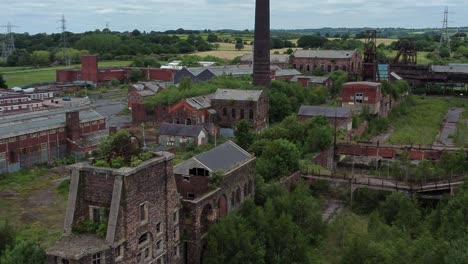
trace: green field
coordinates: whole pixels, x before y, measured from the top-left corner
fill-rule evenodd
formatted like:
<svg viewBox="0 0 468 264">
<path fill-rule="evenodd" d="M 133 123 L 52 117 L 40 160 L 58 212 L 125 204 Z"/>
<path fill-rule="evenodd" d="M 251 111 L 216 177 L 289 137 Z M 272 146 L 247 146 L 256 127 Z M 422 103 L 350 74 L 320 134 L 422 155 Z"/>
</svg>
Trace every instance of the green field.
<svg viewBox="0 0 468 264">
<path fill-rule="evenodd" d="M 37 241 L 46 248 L 52 246 L 62 233 L 64 216 L 66 207 L 66 198 L 67 188 L 60 192 L 58 189 L 60 174 L 44 168 L 37 168 L 20 172 L 8 175 L 0 175 L 0 223 L 6 221 L 15 227 L 18 236 L 17 239 L 25 239 Z"/>
<path fill-rule="evenodd" d="M 79 68 L 81 65 L 72 65 L 70 66 L 62 66 L 42 68 L 24 67 L 0 67 L 0 73 L 2 73 L 4 78 L 6 81 L 8 86 L 11 87 L 20 86 L 35 83 L 55 81 L 56 70 L 63 69 L 68 69 Z M 129 66 L 131 63 L 131 61 L 104 61 L 99 63 L 99 67 Z"/>
<path fill-rule="evenodd" d="M 418 54 L 417 58 L 417 62 L 418 64 L 423 65 L 431 64 L 433 61 L 427 58 L 427 55 L 431 52 L 423 52 L 419 51 Z M 397 51 L 392 51 L 390 52 L 386 52 L 385 55 L 392 59 L 396 57 L 397 53 Z"/>
<path fill-rule="evenodd" d="M 390 124 L 394 131 L 388 140 L 389 143 L 394 144 L 414 144 L 431 145 L 437 137 L 445 116 L 447 113 L 450 107 L 464 107 L 468 111 L 468 100 L 464 99 L 448 98 L 422 97 L 413 96 L 414 105 L 408 107 L 406 112 L 401 116 L 392 116 L 389 118 Z M 462 138 L 468 138 L 468 135 L 461 135 Z"/>
</svg>

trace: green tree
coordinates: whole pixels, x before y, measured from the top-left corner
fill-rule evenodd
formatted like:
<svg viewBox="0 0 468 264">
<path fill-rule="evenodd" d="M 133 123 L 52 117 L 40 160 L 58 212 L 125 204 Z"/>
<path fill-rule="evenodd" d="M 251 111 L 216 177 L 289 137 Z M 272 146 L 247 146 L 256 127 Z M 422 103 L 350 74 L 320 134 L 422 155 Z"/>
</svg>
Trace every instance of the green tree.
<svg viewBox="0 0 468 264">
<path fill-rule="evenodd" d="M 263 152 L 261 157 L 257 160 L 257 170 L 258 174 L 265 178 L 266 181 L 288 175 L 290 173 L 298 169 L 299 167 L 300 152 L 295 144 L 283 139 L 279 139 L 271 142 L 266 146 Z"/>
<path fill-rule="evenodd" d="M 8 88 L 8 86 L 5 80 L 4 79 L 2 74 L 0 72 L 0 88 Z"/>
<path fill-rule="evenodd" d="M 254 134 L 252 131 L 252 126 L 250 122 L 244 119 L 243 118 L 238 124 L 235 131 L 234 130 L 234 135 L 239 146 L 243 148 L 244 149 L 248 149 L 249 147 L 252 143 L 254 139 Z"/>
<path fill-rule="evenodd" d="M 208 33 L 207 40 L 207 41 L 212 43 L 214 42 L 218 42 L 219 40 L 218 41 L 218 36 L 216 34 L 212 33 L 210 33 L 209 35 Z"/>
<path fill-rule="evenodd" d="M 40 246 L 33 242 L 29 241 L 21 241 L 14 246 L 14 247 L 7 249 L 4 253 L 0 258 L 0 264 L 18 264 L 22 263 L 41 264 L 46 263 L 46 255 L 43 249 L 40 248 Z"/>
<path fill-rule="evenodd" d="M 131 83 L 135 83 L 139 81 L 144 79 L 144 75 L 140 69 L 132 69 L 129 74 L 129 80 Z"/>
<path fill-rule="evenodd" d="M 236 40 L 235 49 L 240 51 L 240 50 L 244 49 L 244 44 L 241 38 L 237 38 Z"/>
<path fill-rule="evenodd" d="M 50 64 L 50 52 L 46 51 L 34 51 L 32 54 L 32 62 L 34 65 L 41 66 L 46 66 Z"/>
<path fill-rule="evenodd" d="M 204 256 L 204 263 L 211 264 L 225 263 L 228 264 L 249 264 L 264 263 L 265 251 L 257 239 L 255 231 L 251 229 L 243 218 L 233 214 L 231 214 L 224 218 L 219 223 L 212 227 L 209 233 L 208 238 L 206 254 Z"/>
<path fill-rule="evenodd" d="M 192 87 L 192 79 L 189 77 L 185 77 L 181 79 L 179 85 L 179 89 L 183 91 L 186 90 L 190 90 Z"/>
</svg>

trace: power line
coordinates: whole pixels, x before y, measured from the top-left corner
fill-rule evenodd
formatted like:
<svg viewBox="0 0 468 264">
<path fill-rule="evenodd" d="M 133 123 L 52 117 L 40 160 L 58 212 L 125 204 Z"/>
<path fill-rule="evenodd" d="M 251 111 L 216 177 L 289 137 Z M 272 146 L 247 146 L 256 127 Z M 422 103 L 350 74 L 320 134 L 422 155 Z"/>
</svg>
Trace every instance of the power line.
<svg viewBox="0 0 468 264">
<path fill-rule="evenodd" d="M 61 38 L 61 42 L 63 58 L 63 61 L 66 66 L 70 66 L 71 64 L 71 60 L 69 52 L 68 45 L 66 37 L 66 20 L 64 15 L 61 16 L 63 17 L 59 20 L 57 21 L 61 23 L 61 26 L 58 28 L 62 30 Z"/>
<path fill-rule="evenodd" d="M 449 54 L 451 54 L 450 41 L 449 29 L 448 25 L 449 17 L 449 11 L 448 7 L 445 7 L 443 24 L 442 29 L 443 32 L 442 32 L 440 40 L 439 49 L 439 54 L 440 56 L 440 52 L 443 47 L 446 46 L 449 52 Z"/>
<path fill-rule="evenodd" d="M 12 28 L 19 27 L 15 25 L 12 25 L 9 21 L 7 25 L 1 25 L 0 27 L 4 27 L 7 28 L 7 32 L 2 47 L 2 62 L 6 63 L 8 59 L 8 57 L 16 52 L 15 44 L 14 35 L 12 31 Z"/>
</svg>

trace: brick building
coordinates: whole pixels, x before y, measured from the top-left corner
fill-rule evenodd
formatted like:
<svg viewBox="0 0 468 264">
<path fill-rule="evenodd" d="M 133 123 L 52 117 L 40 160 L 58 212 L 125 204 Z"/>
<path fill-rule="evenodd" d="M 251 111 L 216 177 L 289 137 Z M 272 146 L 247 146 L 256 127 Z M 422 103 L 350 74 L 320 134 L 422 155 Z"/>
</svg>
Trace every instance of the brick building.
<svg viewBox="0 0 468 264">
<path fill-rule="evenodd" d="M 330 93 L 333 88 L 334 83 L 333 79 L 327 76 L 296 76 L 291 79 L 291 82 L 295 82 L 301 84 L 302 87 L 319 87 L 321 86 L 326 87 Z"/>
<path fill-rule="evenodd" d="M 32 99 L 29 95 L 25 94 L 11 93 L 0 93 L 0 115 L 3 114 L 15 113 L 24 112 L 36 111 L 44 109 L 43 100 L 36 99 Z"/>
<path fill-rule="evenodd" d="M 318 68 L 322 68 L 326 72 L 332 72 L 340 70 L 356 76 L 361 73 L 362 62 L 362 58 L 357 50 L 350 51 L 344 50 L 295 50 L 291 56 L 291 62 L 293 68 L 302 72 L 311 73 Z"/>
<path fill-rule="evenodd" d="M 87 110 L 68 112 L 65 110 L 47 110 L 43 111 L 25 113 L 0 117 L 0 173 L 14 172 L 34 165 L 51 161 L 55 158 L 62 158 L 68 154 L 73 154 L 82 155 L 95 149 L 98 144 L 99 139 L 107 135 L 105 118 L 96 112 L 91 110 Z"/>
<path fill-rule="evenodd" d="M 128 94 L 127 93 L 128 108 L 131 109 L 137 104 L 143 104 L 146 97 L 154 96 L 154 95 L 163 90 L 167 87 L 167 84 L 163 82 L 139 82 L 130 86 Z"/>
<path fill-rule="evenodd" d="M 112 80 L 127 81 L 130 73 L 132 69 L 138 69 L 145 76 L 147 80 L 155 80 L 167 82 L 173 82 L 174 77 L 176 70 L 155 68 L 141 68 L 119 67 L 98 68 L 98 62 L 97 55 L 84 55 L 81 57 L 82 63 L 82 69 L 74 69 L 56 70 L 56 81 L 61 84 L 71 83 L 77 81 L 88 81 L 93 83 L 96 85 L 103 83 L 107 83 Z"/>
<path fill-rule="evenodd" d="M 203 126 L 193 125 L 175 124 L 163 123 L 159 128 L 158 143 L 163 146 L 173 146 L 177 147 L 184 146 L 189 144 L 193 144 L 197 146 L 204 145 L 208 143 L 209 134 L 207 130 Z"/>
<path fill-rule="evenodd" d="M 259 131 L 268 127 L 268 113 L 269 107 L 267 95 L 263 90 L 244 90 L 222 89 L 218 89 L 211 100 L 212 108 L 217 112 L 217 119 L 215 123 L 222 128 L 235 128 L 240 120 L 245 119 L 251 121 L 254 130 Z"/>
<path fill-rule="evenodd" d="M 187 239 L 185 242 L 187 253 L 187 258 L 186 263 L 193 264 L 202 264 L 203 250 L 206 241 L 204 240 L 208 231 L 208 227 L 216 222 L 216 220 L 225 216 L 231 211 L 238 208 L 246 199 L 254 197 L 255 183 L 255 177 L 253 172 L 255 168 L 255 157 L 254 157 L 232 142 L 228 141 L 214 149 L 196 156 L 178 165 L 174 169 L 174 174 L 176 179 L 178 191 L 182 198 L 185 219 L 185 232 Z M 213 174 L 222 173 L 222 181 L 217 186 L 212 183 Z"/>
<path fill-rule="evenodd" d="M 349 108 L 352 112 L 358 114 L 362 113 L 365 106 L 368 109 L 370 114 L 380 114 L 381 108 L 384 98 L 381 90 L 383 86 L 379 83 L 371 82 L 351 82 L 343 84 L 341 93 L 342 103 L 343 107 Z"/>
<path fill-rule="evenodd" d="M 209 227 L 229 212 L 238 208 L 246 199 L 254 197 L 255 183 L 255 158 L 235 144 L 230 141 L 173 167 L 173 154 L 166 152 L 156 152 L 154 158 L 141 164 L 137 167 L 116 169 L 95 167 L 87 163 L 71 165 L 71 179 L 67 210 L 65 218 L 64 235 L 51 249 L 47 250 L 47 263 L 54 264 L 58 263 L 77 264 L 100 263 L 111 264 L 115 263 L 202 264 L 203 252 L 206 242 L 206 235 Z M 75 229 L 82 224 L 91 222 L 100 223 L 106 227 L 104 237 L 92 233 L 86 234 L 78 234 Z M 223 173 L 222 180 L 214 184 L 214 173 Z"/>
<path fill-rule="evenodd" d="M 280 68 L 281 69 L 289 69 L 290 61 L 290 55 L 286 54 L 271 54 L 270 57 L 270 65 L 276 66 Z M 247 65 L 252 66 L 253 64 L 253 53 L 246 53 L 241 57 L 240 61 L 240 65 Z"/>
<path fill-rule="evenodd" d="M 353 120 L 351 111 L 348 108 L 338 107 L 310 106 L 306 105 L 302 105 L 299 110 L 298 114 L 298 118 L 303 121 L 307 120 L 312 118 L 321 116 L 327 119 L 329 124 L 334 127 L 336 123 L 337 128 L 349 131 L 352 129 L 352 120 Z"/>
<path fill-rule="evenodd" d="M 151 263 L 158 264 L 169 263 L 173 264 L 183 263 L 183 249 L 181 243 L 181 205 L 173 172 L 172 161 L 175 155 L 165 152 L 158 152 L 156 157 L 134 168 L 127 168 L 115 169 L 94 167 L 87 163 L 76 164 L 72 166 L 71 182 L 64 228 L 66 234 L 57 242 L 55 246 L 47 251 L 49 263 L 87 264 L 92 263 Z M 80 235 L 72 232 L 74 228 L 87 221 L 106 224 L 105 237 L 100 237 L 95 234 Z"/>
</svg>

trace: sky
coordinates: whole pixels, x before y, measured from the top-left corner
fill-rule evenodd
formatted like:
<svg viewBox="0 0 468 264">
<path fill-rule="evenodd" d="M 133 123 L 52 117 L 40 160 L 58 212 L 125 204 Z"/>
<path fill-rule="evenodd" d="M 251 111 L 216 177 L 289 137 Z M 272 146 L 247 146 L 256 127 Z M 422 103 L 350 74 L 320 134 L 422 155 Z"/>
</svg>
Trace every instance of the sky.
<svg viewBox="0 0 468 264">
<path fill-rule="evenodd" d="M 234 29 L 238 30 L 253 29 L 255 0 L 125 0 L 0 0 L 0 25 L 5 25 L 9 22 L 17 27 L 12 28 L 14 32 L 45 33 L 60 32 L 60 20 L 63 13 L 66 20 L 67 30 L 73 32 L 82 32 L 105 28 L 107 23 L 112 31 L 129 31 L 136 29 L 143 31 L 162 31 L 179 28 L 190 29 Z M 271 29 L 297 29 L 331 27 L 374 27 L 435 28 L 442 26 L 444 7 L 448 6 L 450 12 L 449 19 L 449 26 L 457 27 L 468 25 L 468 0 L 314 0 L 270 0 L 271 8 Z"/>
</svg>

